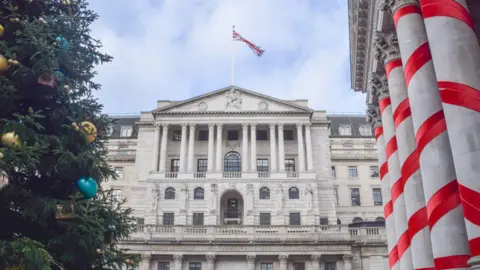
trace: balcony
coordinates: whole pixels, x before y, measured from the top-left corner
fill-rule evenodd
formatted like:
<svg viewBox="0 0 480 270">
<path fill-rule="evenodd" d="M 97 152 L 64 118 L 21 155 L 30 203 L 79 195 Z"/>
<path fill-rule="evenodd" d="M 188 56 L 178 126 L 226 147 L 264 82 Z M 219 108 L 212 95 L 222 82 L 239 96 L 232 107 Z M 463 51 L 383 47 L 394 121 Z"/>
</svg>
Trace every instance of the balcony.
<svg viewBox="0 0 480 270">
<path fill-rule="evenodd" d="M 332 160 L 376 160 L 378 159 L 377 152 L 375 149 L 331 149 L 331 156 Z"/>
<path fill-rule="evenodd" d="M 154 180 L 172 179 L 170 178 L 183 179 L 209 178 L 209 180 L 222 179 L 248 180 L 265 179 L 290 179 L 294 178 L 309 179 L 315 179 L 316 175 L 312 172 L 245 172 L 199 172 L 191 173 L 169 172 L 156 172 L 152 171 L 149 176 L 149 180 L 156 181 Z"/>
<path fill-rule="evenodd" d="M 114 150 L 109 150 L 107 156 L 107 160 L 110 161 L 133 161 L 135 160 L 136 150 L 134 149 L 116 149 Z"/>
</svg>

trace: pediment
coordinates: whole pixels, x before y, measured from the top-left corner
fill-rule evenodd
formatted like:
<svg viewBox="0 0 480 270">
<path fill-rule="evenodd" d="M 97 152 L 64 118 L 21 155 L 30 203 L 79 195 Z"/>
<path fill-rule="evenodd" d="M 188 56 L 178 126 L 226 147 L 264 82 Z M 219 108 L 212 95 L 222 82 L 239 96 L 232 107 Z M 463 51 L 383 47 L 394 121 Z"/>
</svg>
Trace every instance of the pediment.
<svg viewBox="0 0 480 270">
<path fill-rule="evenodd" d="M 183 101 L 174 103 L 154 110 L 153 114 L 174 113 L 211 113 L 232 112 L 243 113 L 241 112 L 274 113 L 308 113 L 314 111 L 306 107 L 302 106 L 286 101 L 237 87 L 228 87 L 199 96 Z"/>
</svg>

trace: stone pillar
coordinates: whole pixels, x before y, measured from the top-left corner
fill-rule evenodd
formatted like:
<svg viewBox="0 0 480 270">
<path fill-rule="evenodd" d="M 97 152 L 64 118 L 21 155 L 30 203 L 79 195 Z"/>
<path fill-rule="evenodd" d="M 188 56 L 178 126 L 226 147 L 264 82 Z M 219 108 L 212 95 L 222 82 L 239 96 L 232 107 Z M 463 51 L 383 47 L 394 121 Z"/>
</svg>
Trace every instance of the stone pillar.
<svg viewBox="0 0 480 270">
<path fill-rule="evenodd" d="M 186 158 L 187 138 L 187 124 L 182 124 L 181 127 L 181 139 L 180 156 L 179 172 L 181 173 L 185 173 L 186 169 Z"/>
<path fill-rule="evenodd" d="M 210 270 L 214 270 L 215 268 L 215 255 L 213 254 L 207 254 L 206 257 L 207 264 L 207 268 L 205 269 Z"/>
<path fill-rule="evenodd" d="M 159 171 L 162 172 L 166 172 L 166 161 L 168 134 L 168 124 L 163 124 L 162 127 L 162 137 L 161 141 L 160 158 L 160 162 Z"/>
<path fill-rule="evenodd" d="M 255 262 L 256 256 L 253 254 L 248 254 L 250 255 L 246 255 L 247 266 L 247 270 L 255 270 Z"/>
<path fill-rule="evenodd" d="M 274 127 L 277 125 L 273 124 L 271 124 L 269 125 L 270 129 L 270 170 L 271 172 L 275 172 L 277 171 L 276 152 L 276 137 L 275 133 L 276 128 Z"/>
<path fill-rule="evenodd" d="M 278 124 L 278 140 L 279 164 L 279 171 L 281 172 L 285 172 L 285 159 L 284 140 L 284 128 L 283 124 Z"/>
<path fill-rule="evenodd" d="M 248 172 L 248 167 L 249 163 L 248 160 L 248 124 L 242 124 L 242 171 L 244 172 Z"/>
<path fill-rule="evenodd" d="M 436 268 L 447 269 L 468 267 L 467 261 L 470 253 L 461 203 L 451 149 L 437 80 L 431 57 L 429 45 L 422 14 L 417 0 L 394 1 L 382 0 L 383 8 L 392 13 L 397 30 L 398 40 L 404 71 L 414 129 L 416 135 L 417 149 L 422 177 L 428 215 L 428 221 L 431 232 L 431 239 L 434 258 L 436 262 L 442 262 L 440 267 L 437 263 Z"/>
<path fill-rule="evenodd" d="M 279 270 L 289 270 L 287 269 L 288 263 L 287 265 L 288 255 L 284 254 L 282 254 L 278 256 L 279 264 Z"/>
<path fill-rule="evenodd" d="M 153 152 L 152 163 L 152 171 L 154 172 L 158 171 L 159 156 L 160 138 L 160 128 L 161 128 L 159 124 L 155 124 L 154 126 L 155 128 Z"/>
<path fill-rule="evenodd" d="M 142 254 L 141 256 L 141 260 L 139 264 L 139 270 L 150 270 L 150 266 L 151 258 L 152 256 L 149 254 Z"/>
<path fill-rule="evenodd" d="M 215 170 L 218 172 L 222 172 L 222 157 L 223 159 L 222 150 L 222 124 L 217 124 L 217 128 L 216 155 L 216 161 Z"/>
<path fill-rule="evenodd" d="M 209 129 L 208 144 L 208 152 L 207 171 L 209 172 L 213 172 L 214 168 L 213 169 L 214 161 L 214 124 L 208 124 Z"/>
<path fill-rule="evenodd" d="M 188 156 L 188 165 L 187 169 L 188 173 L 193 173 L 194 171 L 194 151 L 195 145 L 194 147 L 195 141 L 195 124 L 190 124 L 189 133 L 189 137 Z"/>
<path fill-rule="evenodd" d="M 320 270 L 320 263 L 321 255 L 317 254 L 314 254 L 310 256 L 311 264 L 311 270 Z"/>
<path fill-rule="evenodd" d="M 353 256 L 351 255 L 344 255 L 343 258 L 344 266 L 344 270 L 352 270 L 352 262 Z"/>
<path fill-rule="evenodd" d="M 173 256 L 174 262 L 174 266 L 173 270 L 182 270 L 182 266 L 183 256 L 182 254 L 174 254 Z"/>
<path fill-rule="evenodd" d="M 309 172 L 313 172 L 313 161 L 312 150 L 311 131 L 311 125 L 310 123 L 305 125 L 305 138 L 306 144 L 307 162 L 307 169 Z"/>
<path fill-rule="evenodd" d="M 257 155 L 256 150 L 256 124 L 251 124 L 251 141 L 250 139 L 251 151 L 250 150 L 251 157 L 250 168 L 251 172 L 255 172 L 257 171 L 256 164 Z"/>
<path fill-rule="evenodd" d="M 297 134 L 298 150 L 298 158 L 299 168 L 299 172 L 305 172 L 305 156 L 304 149 L 303 130 L 303 124 L 297 124 L 296 126 L 297 130 Z"/>
</svg>

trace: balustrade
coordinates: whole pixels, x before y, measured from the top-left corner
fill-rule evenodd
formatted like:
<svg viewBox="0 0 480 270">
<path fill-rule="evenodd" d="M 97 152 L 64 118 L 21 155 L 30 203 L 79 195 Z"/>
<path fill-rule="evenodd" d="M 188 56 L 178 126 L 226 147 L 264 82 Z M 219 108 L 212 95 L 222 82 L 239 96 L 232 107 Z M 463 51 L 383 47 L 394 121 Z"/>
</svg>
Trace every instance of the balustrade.
<svg viewBox="0 0 480 270">
<path fill-rule="evenodd" d="M 331 155 L 332 159 L 364 159 L 375 160 L 378 158 L 376 149 L 331 149 Z"/>
</svg>

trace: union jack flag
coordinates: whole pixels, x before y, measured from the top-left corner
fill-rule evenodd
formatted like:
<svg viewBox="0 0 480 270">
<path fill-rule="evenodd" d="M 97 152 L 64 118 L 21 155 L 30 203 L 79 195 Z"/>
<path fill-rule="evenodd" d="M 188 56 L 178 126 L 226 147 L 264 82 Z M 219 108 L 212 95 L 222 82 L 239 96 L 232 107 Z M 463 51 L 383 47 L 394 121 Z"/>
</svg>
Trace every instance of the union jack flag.
<svg viewBox="0 0 480 270">
<path fill-rule="evenodd" d="M 233 40 L 235 41 L 239 41 L 243 42 L 259 57 L 265 52 L 261 47 L 257 46 L 241 36 L 234 30 L 233 31 Z"/>
</svg>

